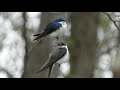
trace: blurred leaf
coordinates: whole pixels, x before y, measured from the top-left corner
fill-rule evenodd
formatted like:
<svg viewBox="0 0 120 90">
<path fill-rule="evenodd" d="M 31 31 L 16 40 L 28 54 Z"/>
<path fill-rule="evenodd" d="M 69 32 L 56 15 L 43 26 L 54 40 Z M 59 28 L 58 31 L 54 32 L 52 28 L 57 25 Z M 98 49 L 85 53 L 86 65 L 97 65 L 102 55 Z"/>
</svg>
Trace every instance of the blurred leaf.
<svg viewBox="0 0 120 90">
<path fill-rule="evenodd" d="M 74 46 L 74 42 L 71 37 L 70 39 L 69 37 L 69 40 L 67 40 L 68 47 L 72 48 Z"/>
<path fill-rule="evenodd" d="M 105 17 L 101 17 L 100 22 L 103 27 L 108 27 L 110 22 L 109 18 Z"/>
</svg>

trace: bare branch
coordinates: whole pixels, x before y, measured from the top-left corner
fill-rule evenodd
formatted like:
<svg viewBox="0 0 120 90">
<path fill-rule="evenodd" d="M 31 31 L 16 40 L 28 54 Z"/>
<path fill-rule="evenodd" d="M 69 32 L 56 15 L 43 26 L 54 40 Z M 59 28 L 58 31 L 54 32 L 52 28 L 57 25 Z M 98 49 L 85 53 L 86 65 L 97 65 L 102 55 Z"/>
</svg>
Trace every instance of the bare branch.
<svg viewBox="0 0 120 90">
<path fill-rule="evenodd" d="M 22 34 L 23 39 L 24 37 L 25 43 L 25 50 L 24 63 L 24 70 L 25 72 L 25 67 L 27 63 L 27 59 L 28 55 L 27 57 L 28 53 L 27 44 L 28 43 L 27 38 L 27 32 L 26 23 L 27 21 L 26 12 L 23 12 L 22 15 L 24 21 L 23 25 Z M 24 77 L 24 73 L 23 71 L 22 77 Z"/>
<path fill-rule="evenodd" d="M 113 15 L 116 17 L 120 17 L 120 15 Z"/>
<path fill-rule="evenodd" d="M 120 22 L 120 20 L 115 20 L 116 24 L 118 22 Z"/>
<path fill-rule="evenodd" d="M 103 11 L 104 14 L 108 16 L 108 17 L 114 24 L 119 31 L 120 29 L 118 25 L 117 25 L 116 21 L 114 21 L 110 15 L 108 13 L 104 12 Z"/>
<path fill-rule="evenodd" d="M 56 15 L 64 14 L 64 12 L 47 12 L 50 14 L 58 14 Z"/>
</svg>

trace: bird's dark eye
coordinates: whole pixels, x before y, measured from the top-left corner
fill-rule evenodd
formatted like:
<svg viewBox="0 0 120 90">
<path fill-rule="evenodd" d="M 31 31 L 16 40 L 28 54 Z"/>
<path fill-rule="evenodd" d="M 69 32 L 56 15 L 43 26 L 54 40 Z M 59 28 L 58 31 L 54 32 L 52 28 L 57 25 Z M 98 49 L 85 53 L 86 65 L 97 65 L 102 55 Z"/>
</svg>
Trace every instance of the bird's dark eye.
<svg viewBox="0 0 120 90">
<path fill-rule="evenodd" d="M 66 45 L 64 43 L 61 45 Z"/>
<path fill-rule="evenodd" d="M 65 21 L 66 23 L 66 20 L 61 19 L 61 20 L 58 21 Z"/>
<path fill-rule="evenodd" d="M 60 43 L 59 41 L 57 45 L 60 46 L 65 46 L 66 44 L 66 43 L 61 41 Z"/>
</svg>

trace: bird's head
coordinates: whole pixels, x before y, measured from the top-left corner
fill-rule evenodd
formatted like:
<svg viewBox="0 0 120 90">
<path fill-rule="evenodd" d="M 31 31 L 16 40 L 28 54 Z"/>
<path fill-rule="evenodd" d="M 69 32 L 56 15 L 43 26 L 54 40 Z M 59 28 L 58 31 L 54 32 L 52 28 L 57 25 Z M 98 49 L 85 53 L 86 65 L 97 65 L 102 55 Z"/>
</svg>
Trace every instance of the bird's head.
<svg viewBox="0 0 120 90">
<path fill-rule="evenodd" d="M 67 46 L 66 42 L 62 40 L 58 40 L 60 41 L 57 41 L 57 47 L 64 48 L 68 47 Z"/>
<path fill-rule="evenodd" d="M 66 45 L 65 41 L 61 40 L 57 40 L 57 42 L 56 40 L 53 46 L 53 48 L 59 48 L 57 47 L 62 48 L 66 48 L 67 47 L 67 43 Z"/>
<path fill-rule="evenodd" d="M 55 20 L 58 22 L 66 22 L 66 18 L 65 20 L 64 16 L 62 16 L 58 18 Z"/>
<path fill-rule="evenodd" d="M 61 24 L 64 30 L 65 29 L 67 28 L 67 23 L 65 18 L 63 17 L 65 16 L 60 16 L 62 17 L 57 18 L 55 21 Z"/>
</svg>

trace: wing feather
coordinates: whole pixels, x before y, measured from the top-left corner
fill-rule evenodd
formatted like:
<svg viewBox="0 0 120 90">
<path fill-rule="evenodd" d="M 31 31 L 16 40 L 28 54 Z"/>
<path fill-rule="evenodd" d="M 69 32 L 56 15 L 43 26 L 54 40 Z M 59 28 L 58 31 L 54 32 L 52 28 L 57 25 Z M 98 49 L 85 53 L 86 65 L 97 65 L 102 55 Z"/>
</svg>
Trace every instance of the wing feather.
<svg viewBox="0 0 120 90">
<path fill-rule="evenodd" d="M 52 52 L 50 53 L 49 58 L 45 63 L 40 69 L 40 70 L 37 71 L 37 73 L 42 71 L 46 69 L 52 65 L 62 57 L 66 54 L 67 50 L 66 48 L 54 48 Z"/>
</svg>

